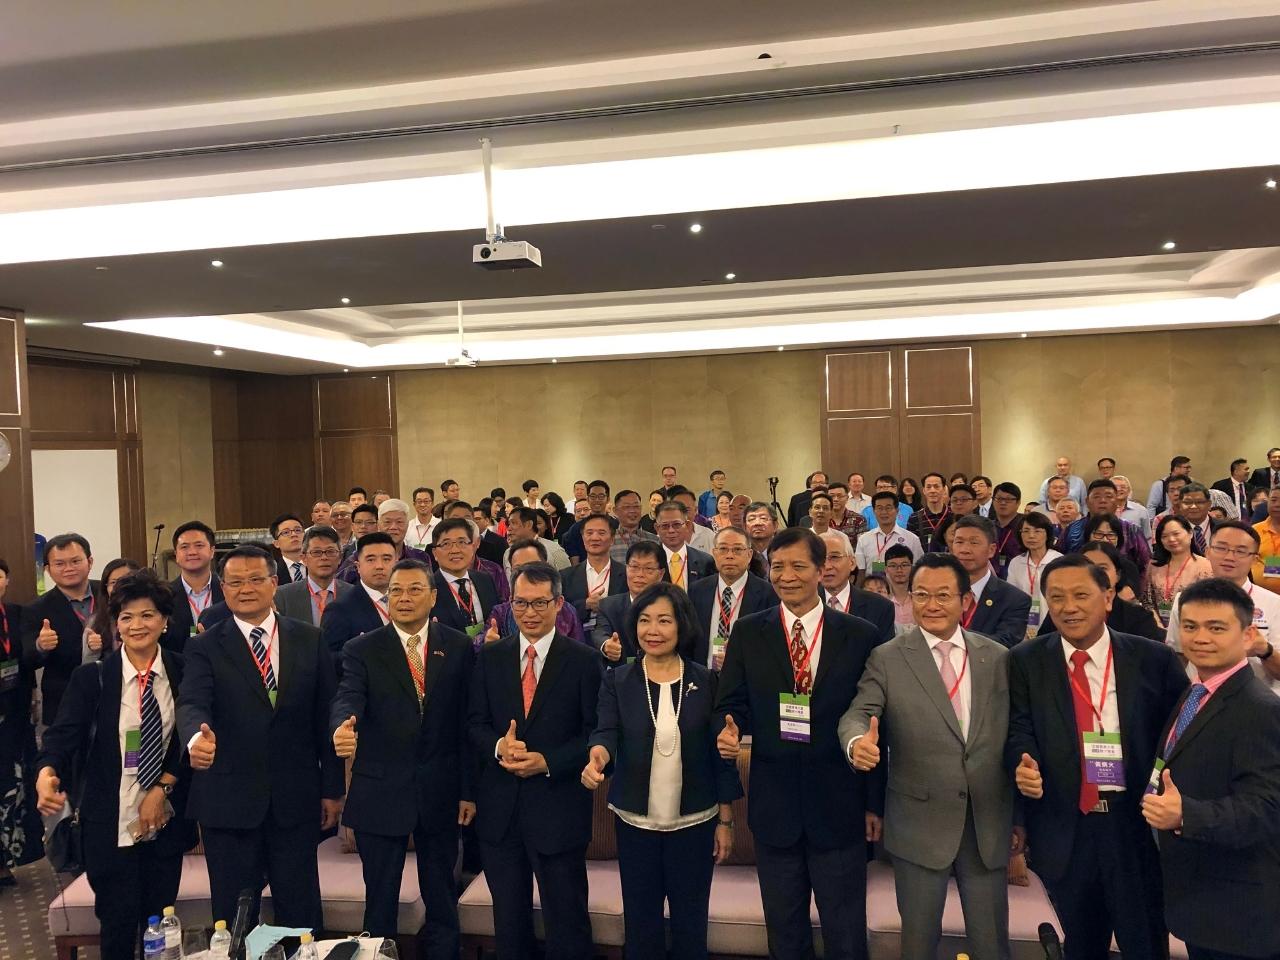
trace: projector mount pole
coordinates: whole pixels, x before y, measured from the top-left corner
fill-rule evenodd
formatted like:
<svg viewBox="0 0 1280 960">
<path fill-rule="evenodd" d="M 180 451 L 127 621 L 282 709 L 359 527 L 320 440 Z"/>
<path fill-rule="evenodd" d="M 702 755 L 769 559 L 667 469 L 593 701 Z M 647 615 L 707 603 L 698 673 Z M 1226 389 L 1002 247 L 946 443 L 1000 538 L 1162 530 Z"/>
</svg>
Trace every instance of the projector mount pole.
<svg viewBox="0 0 1280 960">
<path fill-rule="evenodd" d="M 484 136 L 481 140 L 482 152 L 482 164 L 483 168 L 487 215 L 487 225 L 486 242 L 493 243 L 504 239 L 500 225 L 495 224 L 493 207 L 492 166 L 492 143 L 490 138 Z"/>
</svg>

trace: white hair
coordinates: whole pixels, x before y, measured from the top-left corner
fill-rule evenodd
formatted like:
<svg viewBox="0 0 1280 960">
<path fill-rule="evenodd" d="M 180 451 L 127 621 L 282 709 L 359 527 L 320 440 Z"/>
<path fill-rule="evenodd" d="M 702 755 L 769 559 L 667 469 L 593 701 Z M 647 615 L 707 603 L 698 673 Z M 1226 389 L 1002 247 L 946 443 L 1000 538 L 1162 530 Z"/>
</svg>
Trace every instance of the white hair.
<svg viewBox="0 0 1280 960">
<path fill-rule="evenodd" d="M 391 498 L 384 501 L 378 508 L 378 518 L 381 519 L 389 512 L 400 512 L 405 514 L 406 518 L 415 513 L 405 501 L 399 499 Z"/>
</svg>

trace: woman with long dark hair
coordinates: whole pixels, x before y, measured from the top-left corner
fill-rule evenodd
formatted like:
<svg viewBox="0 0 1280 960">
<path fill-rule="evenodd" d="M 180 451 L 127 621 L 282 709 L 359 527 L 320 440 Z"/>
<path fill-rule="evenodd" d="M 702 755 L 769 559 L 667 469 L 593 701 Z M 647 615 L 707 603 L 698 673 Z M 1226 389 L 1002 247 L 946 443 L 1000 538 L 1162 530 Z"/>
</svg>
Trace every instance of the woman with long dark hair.
<svg viewBox="0 0 1280 960">
<path fill-rule="evenodd" d="M 547 517 L 547 529 L 543 536 L 548 539 L 560 542 L 574 522 L 572 515 L 567 509 L 564 501 L 559 494 L 549 490 L 541 496 L 541 506 Z"/>
<path fill-rule="evenodd" d="M 922 494 L 918 483 L 912 477 L 905 477 L 900 484 L 898 496 L 899 502 L 911 507 L 914 512 L 920 510 L 922 506 Z"/>
</svg>

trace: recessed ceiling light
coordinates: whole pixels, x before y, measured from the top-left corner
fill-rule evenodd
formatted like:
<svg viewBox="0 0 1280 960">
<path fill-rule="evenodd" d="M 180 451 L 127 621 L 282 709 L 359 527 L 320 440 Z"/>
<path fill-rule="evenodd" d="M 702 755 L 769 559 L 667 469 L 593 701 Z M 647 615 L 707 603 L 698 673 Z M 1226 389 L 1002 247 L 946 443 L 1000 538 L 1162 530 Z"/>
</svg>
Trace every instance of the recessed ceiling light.
<svg viewBox="0 0 1280 960">
<path fill-rule="evenodd" d="M 215 348 L 212 353 L 216 356 L 223 356 L 224 352 L 222 348 Z"/>
<path fill-rule="evenodd" d="M 689 228 L 690 232 L 696 234 L 702 232 L 702 225 L 696 222 L 691 224 Z"/>
<path fill-rule="evenodd" d="M 110 267 L 103 265 L 99 265 L 94 267 L 95 271 L 109 271 Z"/>
<path fill-rule="evenodd" d="M 1026 338 L 1028 337 L 1028 333 L 1024 332 L 1020 334 L 1021 339 L 1022 338 Z"/>
<path fill-rule="evenodd" d="M 553 364 L 559 363 L 557 358 L 552 358 L 550 362 Z"/>
<path fill-rule="evenodd" d="M 351 299 L 348 297 L 342 297 L 340 302 L 344 305 L 348 305 L 351 303 Z"/>
<path fill-rule="evenodd" d="M 343 372 L 345 373 L 349 373 L 349 368 L 343 368 Z"/>
<path fill-rule="evenodd" d="M 736 273 L 730 272 L 725 274 L 725 280 L 731 281 L 736 278 Z"/>
<path fill-rule="evenodd" d="M 216 268 L 221 268 L 224 266 L 224 262 L 221 260 L 215 259 L 210 261 L 211 267 Z"/>
<path fill-rule="evenodd" d="M 1176 242 L 1171 240 L 1165 241 L 1162 245 L 1162 249 L 1166 251 L 1173 251 L 1176 247 Z"/>
<path fill-rule="evenodd" d="M 780 352 L 784 351 L 785 347 L 781 345 L 777 347 L 777 351 Z"/>
<path fill-rule="evenodd" d="M 1277 189 L 1277 180 L 1274 178 L 1270 178 L 1264 182 L 1264 187 L 1268 189 L 1273 190 Z"/>
</svg>

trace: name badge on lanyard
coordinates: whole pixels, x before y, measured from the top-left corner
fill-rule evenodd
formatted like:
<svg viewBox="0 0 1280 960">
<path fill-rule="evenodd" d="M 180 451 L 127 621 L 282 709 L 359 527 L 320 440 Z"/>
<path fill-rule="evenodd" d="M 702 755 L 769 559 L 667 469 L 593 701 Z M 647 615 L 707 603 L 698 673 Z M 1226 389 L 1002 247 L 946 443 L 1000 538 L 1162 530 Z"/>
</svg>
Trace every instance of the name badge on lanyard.
<svg viewBox="0 0 1280 960">
<path fill-rule="evenodd" d="M 1280 578 L 1280 555 L 1268 556 L 1263 558 L 1263 572 L 1264 576 L 1272 578 Z"/>
<path fill-rule="evenodd" d="M 139 758 L 141 743 L 140 728 L 132 727 L 125 730 L 125 751 L 123 761 L 124 772 L 136 776 L 139 764 Z"/>
<path fill-rule="evenodd" d="M 810 696 L 806 694 L 791 694 L 783 692 L 779 694 L 780 725 L 780 736 L 783 741 L 806 743 L 811 743 L 811 713 Z"/>
<path fill-rule="evenodd" d="M 1119 733 L 1107 733 L 1085 732 L 1083 736 L 1083 753 L 1086 781 L 1099 786 L 1125 787 L 1123 753 Z"/>
</svg>

